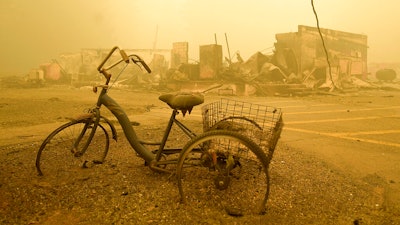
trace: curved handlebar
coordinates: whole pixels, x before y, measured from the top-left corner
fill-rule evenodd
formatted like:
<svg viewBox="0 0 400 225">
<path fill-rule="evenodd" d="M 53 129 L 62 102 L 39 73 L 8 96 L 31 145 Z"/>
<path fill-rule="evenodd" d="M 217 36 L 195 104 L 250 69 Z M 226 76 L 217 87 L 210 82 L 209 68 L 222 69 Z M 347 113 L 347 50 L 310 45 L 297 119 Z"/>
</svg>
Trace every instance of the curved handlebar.
<svg viewBox="0 0 400 225">
<path fill-rule="evenodd" d="M 134 63 L 138 65 L 139 62 L 148 73 L 151 73 L 151 70 L 147 64 L 138 55 L 132 54 L 128 56 L 125 51 L 121 49 L 117 46 L 114 46 L 110 51 L 97 68 L 98 71 L 103 74 L 106 78 L 107 79 L 108 79 L 112 76 L 107 71 L 122 62 L 129 63 L 130 59 Z M 105 68 L 103 68 L 103 67 L 117 49 L 118 49 L 122 59 L 109 66 Z"/>
<path fill-rule="evenodd" d="M 146 70 L 148 73 L 151 73 L 151 70 L 147 64 L 142 60 L 143 61 L 140 61 L 142 65 Z"/>
<path fill-rule="evenodd" d="M 144 61 L 144 60 L 139 57 L 138 55 L 133 54 L 128 56 L 131 58 L 132 62 L 136 64 L 139 63 L 143 66 L 148 73 L 151 73 L 151 69 L 149 67 Z"/>
</svg>

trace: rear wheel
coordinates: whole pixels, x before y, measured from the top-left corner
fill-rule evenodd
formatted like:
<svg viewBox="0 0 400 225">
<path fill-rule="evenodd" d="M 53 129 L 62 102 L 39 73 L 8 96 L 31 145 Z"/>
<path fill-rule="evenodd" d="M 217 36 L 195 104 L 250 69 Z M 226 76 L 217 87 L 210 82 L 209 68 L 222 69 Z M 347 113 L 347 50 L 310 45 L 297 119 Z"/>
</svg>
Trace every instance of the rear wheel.
<svg viewBox="0 0 400 225">
<path fill-rule="evenodd" d="M 42 143 L 37 154 L 36 161 L 36 167 L 39 175 L 44 175 L 42 174 L 58 177 L 64 176 L 80 168 L 88 167 L 94 164 L 102 164 L 108 152 L 109 146 L 109 135 L 106 129 L 99 123 L 92 138 L 90 139 L 93 128 L 93 123 L 92 119 L 82 119 L 80 120 L 75 120 L 67 123 L 54 130 Z M 86 147 L 88 140 L 90 144 Z"/>
<path fill-rule="evenodd" d="M 217 130 L 204 133 L 188 142 L 183 149 L 178 160 L 177 169 L 178 187 L 182 201 L 189 205 L 197 205 L 194 207 L 209 207 L 213 208 L 217 207 L 225 211 L 229 214 L 238 216 L 243 214 L 264 213 L 266 202 L 268 198 L 269 192 L 268 158 L 259 146 L 250 139 L 236 132 L 221 130 Z"/>
</svg>

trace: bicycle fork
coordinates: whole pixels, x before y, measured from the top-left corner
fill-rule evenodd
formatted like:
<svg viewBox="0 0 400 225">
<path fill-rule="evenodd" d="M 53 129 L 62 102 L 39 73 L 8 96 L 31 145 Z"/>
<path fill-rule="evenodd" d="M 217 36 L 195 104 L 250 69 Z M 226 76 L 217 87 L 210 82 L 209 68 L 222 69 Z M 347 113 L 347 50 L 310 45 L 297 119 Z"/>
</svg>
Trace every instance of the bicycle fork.
<svg viewBox="0 0 400 225">
<path fill-rule="evenodd" d="M 100 119 L 100 112 L 98 108 L 93 109 L 93 111 L 95 118 L 90 117 L 79 135 L 76 139 L 74 143 L 73 148 L 71 151 L 74 155 L 76 157 L 80 157 L 85 153 L 93 138 L 99 123 Z M 83 146 L 81 150 L 79 149 L 79 145 L 86 132 L 90 127 L 91 129 L 90 133 L 86 142 Z"/>
</svg>

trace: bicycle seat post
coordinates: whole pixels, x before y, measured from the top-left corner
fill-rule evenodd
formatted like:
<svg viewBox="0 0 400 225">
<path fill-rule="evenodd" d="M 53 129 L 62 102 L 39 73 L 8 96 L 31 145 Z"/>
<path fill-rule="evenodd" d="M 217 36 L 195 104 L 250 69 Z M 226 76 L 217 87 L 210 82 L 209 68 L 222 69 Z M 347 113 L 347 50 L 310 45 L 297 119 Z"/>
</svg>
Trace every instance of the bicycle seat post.
<svg viewBox="0 0 400 225">
<path fill-rule="evenodd" d="M 171 130 L 175 120 L 176 115 L 180 114 L 179 113 L 179 111 L 175 109 L 173 109 L 169 120 L 166 128 L 164 132 L 164 134 L 161 143 L 159 147 L 159 149 L 156 154 L 156 161 L 158 161 L 161 157 L 162 150 L 163 150 L 167 141 Z"/>
<path fill-rule="evenodd" d="M 204 96 L 199 93 L 189 93 L 181 92 L 174 94 L 164 94 L 158 97 L 159 99 L 169 105 L 172 110 L 172 113 L 170 118 L 162 140 L 158 151 L 156 154 L 156 161 L 158 161 L 161 157 L 162 152 L 168 139 L 170 132 L 174 123 L 176 123 L 181 130 L 186 134 L 192 138 L 196 135 L 192 131 L 179 121 L 176 119 L 176 115 L 178 115 L 180 110 L 184 117 L 188 111 L 189 115 L 190 114 L 194 106 L 198 105 L 204 102 Z"/>
</svg>

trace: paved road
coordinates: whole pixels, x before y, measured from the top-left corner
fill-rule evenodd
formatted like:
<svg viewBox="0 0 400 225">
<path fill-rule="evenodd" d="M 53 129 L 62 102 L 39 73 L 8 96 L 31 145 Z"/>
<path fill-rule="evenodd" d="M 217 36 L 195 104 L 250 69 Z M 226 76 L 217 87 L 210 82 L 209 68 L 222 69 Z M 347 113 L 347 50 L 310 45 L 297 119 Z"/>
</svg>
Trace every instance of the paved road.
<svg viewBox="0 0 400 225">
<path fill-rule="evenodd" d="M 289 100 L 276 102 L 275 105 L 282 107 L 284 112 L 285 128 L 281 139 L 290 145 L 302 147 L 306 151 L 320 154 L 329 157 L 338 157 L 342 166 L 349 167 L 359 166 L 359 168 L 352 168 L 353 172 L 366 173 L 383 173 L 387 179 L 400 181 L 400 163 L 399 159 L 400 153 L 400 105 L 392 105 L 393 102 L 386 102 L 376 101 L 376 103 L 353 105 L 346 105 L 339 103 L 322 103 L 311 99 L 305 100 L 299 100 L 287 99 Z"/>
<path fill-rule="evenodd" d="M 283 108 L 285 125 L 281 141 L 289 146 L 314 155 L 342 170 L 349 173 L 357 179 L 362 179 L 369 176 L 381 177 L 386 183 L 385 188 L 385 197 L 393 209 L 400 212 L 400 92 L 378 92 L 374 91 L 340 96 L 318 96 L 302 98 L 271 99 L 268 104 Z"/>
</svg>

